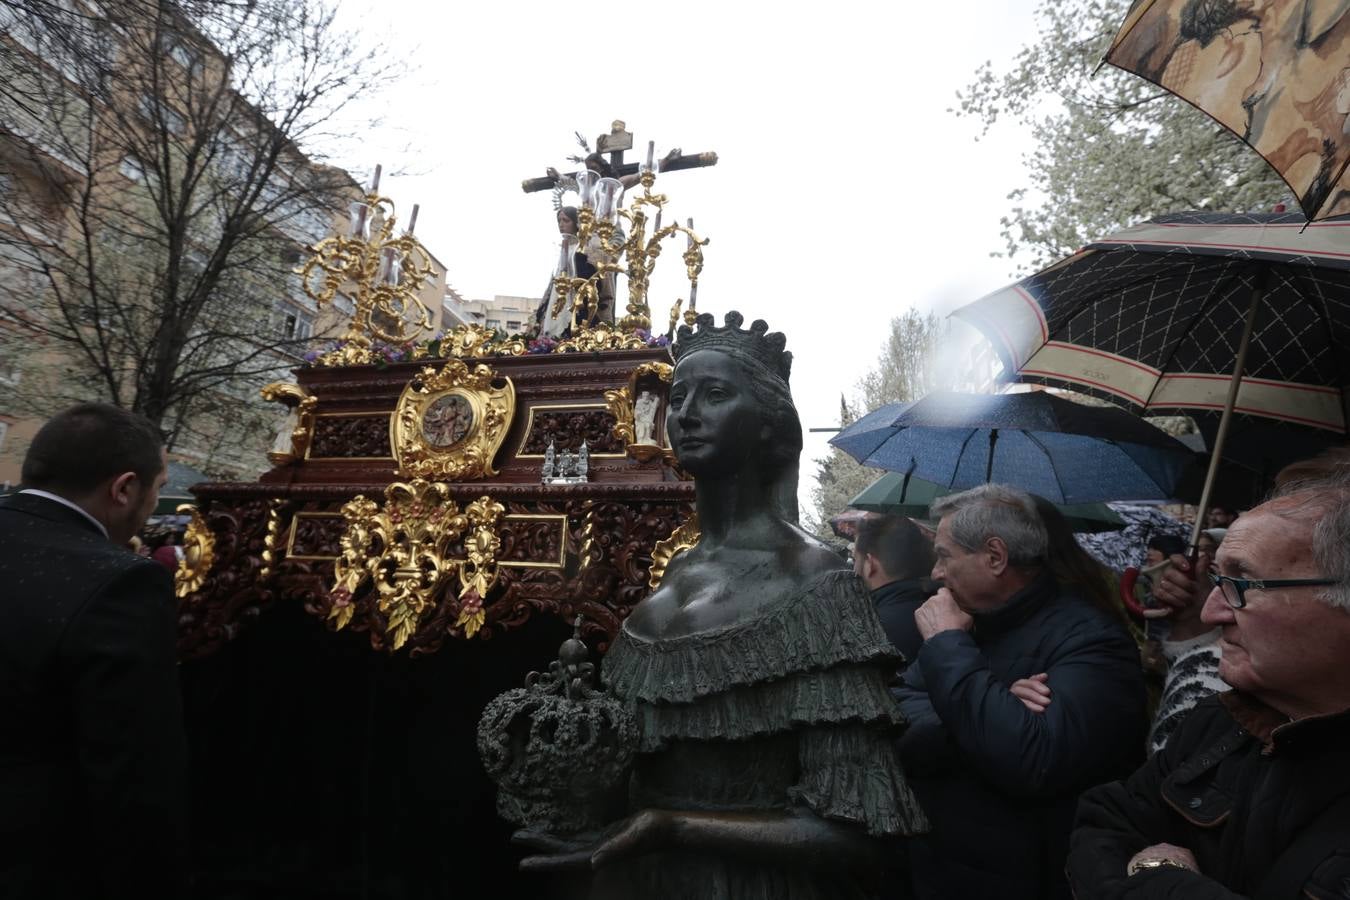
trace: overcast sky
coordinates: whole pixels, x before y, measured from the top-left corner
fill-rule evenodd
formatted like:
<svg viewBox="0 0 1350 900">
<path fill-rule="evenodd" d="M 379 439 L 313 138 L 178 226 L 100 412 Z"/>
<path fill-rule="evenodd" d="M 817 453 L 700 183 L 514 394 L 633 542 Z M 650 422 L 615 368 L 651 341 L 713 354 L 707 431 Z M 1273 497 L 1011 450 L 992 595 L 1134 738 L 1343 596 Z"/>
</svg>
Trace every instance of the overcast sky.
<svg viewBox="0 0 1350 900">
<path fill-rule="evenodd" d="M 869 2 L 683 2 L 588 5 L 497 0 L 484 3 L 345 0 L 344 14 L 404 48 L 414 73 L 377 99 L 385 126 L 362 139 L 363 159 L 337 159 L 361 178 L 377 163 L 409 173 L 381 185 L 401 205 L 421 203 L 417 234 L 448 269 L 450 283 L 467 298 L 543 294 L 555 258 L 557 237 L 549 193 L 523 194 L 519 183 L 552 165 L 568 172 L 578 129 L 592 141 L 621 118 L 637 141 L 632 156 L 654 139 L 659 157 L 672 147 L 719 154 L 717 166 L 661 176 L 656 187 L 671 198 L 669 209 L 710 238 L 699 288 L 699 309 L 719 315 L 732 308 L 786 333 L 794 357 L 793 390 L 805 428 L 836 425 L 840 391 L 848 393 L 879 354 L 889 319 L 911 307 L 942 314 L 1010 281 L 1011 262 L 989 256 L 1002 247 L 998 222 L 1009 206 L 1006 194 L 1023 183 L 1021 156 L 1032 147 L 1027 132 L 1006 121 L 978 143 L 979 124 L 947 111 L 982 61 L 1004 65 L 1034 35 L 1033 0 L 973 4 Z M 687 294 L 677 253 L 661 257 L 650 299 L 655 327 L 663 331 L 673 299 Z M 803 500 L 815 458 L 824 454 L 827 435 L 808 435 L 803 462 Z"/>
</svg>

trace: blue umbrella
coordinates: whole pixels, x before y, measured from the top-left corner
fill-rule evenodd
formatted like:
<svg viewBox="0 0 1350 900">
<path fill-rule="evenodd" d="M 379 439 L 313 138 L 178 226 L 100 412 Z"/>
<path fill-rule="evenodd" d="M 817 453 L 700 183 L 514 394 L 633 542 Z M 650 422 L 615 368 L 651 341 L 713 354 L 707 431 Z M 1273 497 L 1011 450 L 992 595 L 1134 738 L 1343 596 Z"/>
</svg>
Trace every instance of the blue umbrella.
<svg viewBox="0 0 1350 900">
<path fill-rule="evenodd" d="M 882 407 L 844 429 L 830 441 L 863 464 L 915 475 L 957 491 L 989 482 L 1012 484 L 1061 505 L 1123 499 L 1169 499 L 1194 452 L 1148 423 L 1117 408 L 1085 406 L 1041 391 L 1029 393 L 994 395 L 934 393 L 918 401 Z"/>
</svg>

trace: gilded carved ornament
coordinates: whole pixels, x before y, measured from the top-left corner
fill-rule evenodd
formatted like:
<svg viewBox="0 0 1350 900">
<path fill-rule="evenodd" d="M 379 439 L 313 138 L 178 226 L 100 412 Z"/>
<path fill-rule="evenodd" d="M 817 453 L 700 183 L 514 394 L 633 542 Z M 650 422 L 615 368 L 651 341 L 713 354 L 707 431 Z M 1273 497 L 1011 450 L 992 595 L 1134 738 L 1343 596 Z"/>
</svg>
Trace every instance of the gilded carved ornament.
<svg viewBox="0 0 1350 900">
<path fill-rule="evenodd" d="M 183 540 L 183 557 L 175 574 L 175 593 L 178 598 L 184 598 L 202 588 L 215 558 L 214 548 L 215 544 L 214 534 L 195 506 L 185 504 L 177 507 L 177 514 L 190 516 Z"/>
<path fill-rule="evenodd" d="M 371 364 L 380 360 L 373 341 L 404 345 L 432 327 L 433 315 L 419 295 L 424 284 L 437 278 L 430 256 L 412 234 L 417 212 L 416 206 L 407 231 L 396 236 L 393 201 L 376 193 L 374 188 L 362 200 L 351 204 L 352 220 L 345 234 L 328 237 L 311 248 L 314 255 L 298 270 L 305 293 L 321 307 L 334 301 L 340 292 L 350 293 L 354 310 L 340 347 L 320 357 L 318 363 L 326 366 Z"/>
<path fill-rule="evenodd" d="M 484 363 L 471 368 L 462 360 L 450 359 L 439 369 L 426 367 L 405 386 L 390 422 L 390 442 L 401 476 L 417 478 L 434 478 L 457 481 L 498 474 L 492 463 L 508 431 L 515 409 L 515 390 L 510 378 L 500 377 Z"/>
<path fill-rule="evenodd" d="M 660 435 L 656 433 L 657 408 L 653 407 L 647 414 L 651 420 L 646 425 L 652 432 L 645 441 L 639 441 L 636 404 L 640 395 L 639 383 L 644 380 L 656 379 L 668 388 L 673 378 L 673 366 L 663 362 L 643 363 L 635 369 L 625 387 L 606 391 L 604 395 L 608 410 L 616 420 L 612 430 L 615 437 L 624 443 L 626 454 L 643 463 L 660 457 L 672 465 L 675 461 L 673 451 L 663 445 Z M 664 405 L 664 396 L 659 402 Z"/>
<path fill-rule="evenodd" d="M 560 353 L 573 352 L 595 352 L 611 350 L 644 349 L 648 346 L 646 339 L 632 332 L 626 332 L 603 323 L 590 328 L 580 328 L 568 339 L 558 344 L 554 352 Z"/>
<path fill-rule="evenodd" d="M 259 579 L 264 580 L 270 577 L 274 572 L 278 563 L 284 555 L 283 537 L 289 530 L 284 532 L 282 524 L 283 510 L 287 502 L 280 499 L 272 499 L 269 505 L 262 559 L 263 565 L 258 574 Z"/>
<path fill-rule="evenodd" d="M 409 483 L 393 483 L 386 489 L 384 506 L 360 495 L 341 508 L 347 527 L 340 540 L 341 554 L 335 562 L 335 584 L 330 594 L 333 604 L 328 617 L 338 631 L 349 625 L 357 608 L 357 597 L 368 584 L 374 585 L 374 612 L 381 618 L 392 650 L 400 649 L 415 632 L 429 611 L 433 609 L 451 576 L 458 576 L 458 614 L 453 627 L 461 629 L 465 637 L 474 637 L 486 618 L 481 604 L 497 580 L 496 554 L 501 544 L 494 531 L 505 507 L 485 496 L 462 509 L 449 497 L 447 484 L 416 479 Z M 462 538 L 467 558 L 457 562 L 450 557 L 452 546 Z"/>
<path fill-rule="evenodd" d="M 500 338 L 496 330 L 473 324 L 457 326 L 441 338 L 439 352 L 442 357 L 481 358 L 496 355 L 504 355 L 517 356 L 525 354 L 527 349 L 524 341 L 517 337 Z"/>
<path fill-rule="evenodd" d="M 697 513 L 694 513 L 666 538 L 656 543 L 652 553 L 652 562 L 649 572 L 649 584 L 652 590 L 657 590 L 672 559 L 680 553 L 693 548 L 699 541 L 701 535 Z"/>
</svg>

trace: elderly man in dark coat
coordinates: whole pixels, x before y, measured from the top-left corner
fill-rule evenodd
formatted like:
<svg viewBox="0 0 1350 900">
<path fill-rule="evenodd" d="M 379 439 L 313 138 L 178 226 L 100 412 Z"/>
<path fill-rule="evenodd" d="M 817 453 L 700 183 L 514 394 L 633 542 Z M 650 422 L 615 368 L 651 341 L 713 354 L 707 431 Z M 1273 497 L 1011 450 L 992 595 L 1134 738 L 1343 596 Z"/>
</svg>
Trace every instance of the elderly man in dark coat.
<svg viewBox="0 0 1350 900">
<path fill-rule="evenodd" d="M 105 404 L 82 404 L 53 417 L 34 437 L 22 466 L 24 489 L 0 500 L 0 780 L 0 897 L 48 900 L 175 897 L 181 895 L 186 750 L 175 656 L 175 621 L 171 577 L 163 567 L 130 551 L 126 545 L 153 509 L 164 480 L 165 463 L 159 433 L 146 419 Z"/>
<path fill-rule="evenodd" d="M 920 898 L 1039 900 L 1069 896 L 1064 866 L 1075 803 L 1082 789 L 1121 776 L 1142 758 L 1146 725 L 1145 696 L 1137 648 L 1120 622 L 1058 584 L 1047 569 L 1048 537 L 1031 496 L 1013 488 L 987 485 L 938 500 L 932 511 L 939 519 L 933 577 L 945 585 L 915 613 L 923 644 L 896 695 L 909 724 L 900 741 L 901 757 L 913 788 L 930 820 L 932 833 L 909 841 L 914 893 Z"/>
<path fill-rule="evenodd" d="M 1216 553 L 1215 571 L 1195 579 L 1197 593 L 1205 593 L 1202 621 L 1221 630 L 1219 676 L 1234 689 L 1202 701 L 1181 724 L 1166 746 L 1124 782 L 1100 786 L 1082 797 L 1069 860 L 1070 877 L 1078 897 L 1295 900 L 1350 897 L 1350 605 L 1350 482 L 1342 475 L 1286 486 L 1280 496 L 1236 518 Z M 1168 573 L 1173 587 L 1181 575 Z"/>
</svg>

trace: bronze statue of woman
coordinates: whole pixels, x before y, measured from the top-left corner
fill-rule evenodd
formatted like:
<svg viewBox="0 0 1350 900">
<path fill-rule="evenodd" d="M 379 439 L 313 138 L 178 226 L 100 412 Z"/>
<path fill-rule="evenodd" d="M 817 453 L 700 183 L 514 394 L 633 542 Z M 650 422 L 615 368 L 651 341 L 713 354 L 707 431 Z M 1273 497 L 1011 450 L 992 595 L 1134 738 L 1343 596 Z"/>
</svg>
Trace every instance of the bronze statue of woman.
<svg viewBox="0 0 1350 900">
<path fill-rule="evenodd" d="M 545 869 L 588 864 L 594 868 L 592 897 L 791 899 L 874 897 L 884 838 L 924 830 L 925 820 L 905 782 L 892 746 L 901 722 L 885 683 L 893 652 L 860 582 L 835 554 L 797 527 L 795 498 L 802 431 L 788 386 L 791 356 L 762 320 L 743 330 L 741 315 L 732 311 L 719 329 L 709 314 L 679 331 L 667 419 L 670 445 L 694 480 L 701 536 L 696 546 L 672 561 L 658 590 L 636 607 L 602 663 L 605 686 L 635 710 L 641 738 L 628 792 L 630 815 L 610 828 L 598 843 L 580 848 L 536 838 L 522 841 L 554 854 L 527 858 L 522 868 Z"/>
</svg>

